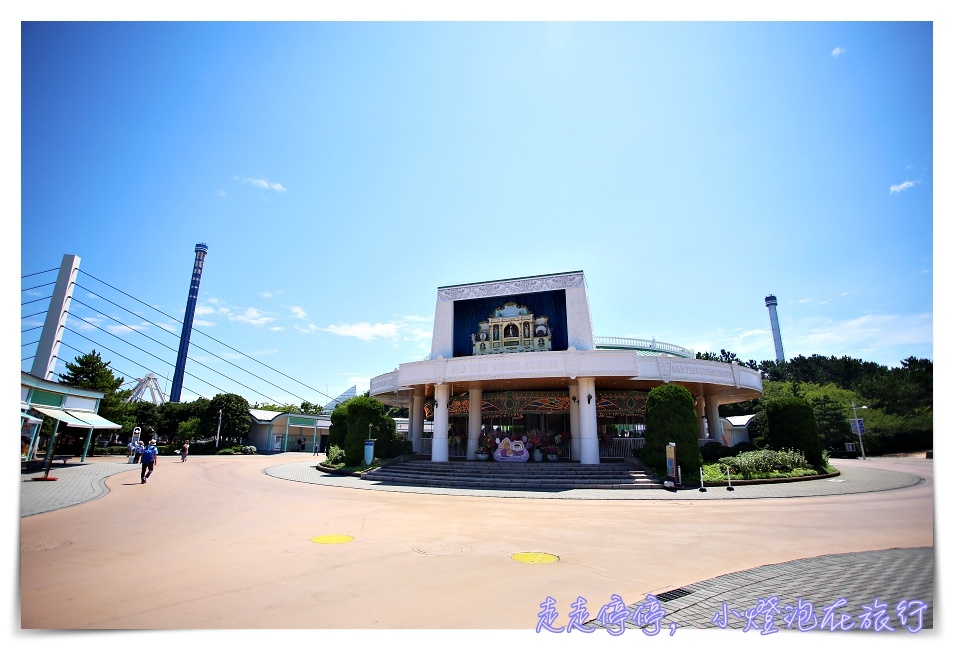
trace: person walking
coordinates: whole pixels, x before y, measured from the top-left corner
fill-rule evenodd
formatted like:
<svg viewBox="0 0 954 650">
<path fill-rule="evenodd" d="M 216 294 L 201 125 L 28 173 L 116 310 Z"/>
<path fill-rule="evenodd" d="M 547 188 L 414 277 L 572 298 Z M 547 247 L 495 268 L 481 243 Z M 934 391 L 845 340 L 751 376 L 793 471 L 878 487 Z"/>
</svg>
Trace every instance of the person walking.
<svg viewBox="0 0 954 650">
<path fill-rule="evenodd" d="M 152 473 L 158 461 L 158 450 L 155 445 L 156 441 L 154 438 L 142 451 L 141 483 L 145 484 Z"/>
<path fill-rule="evenodd" d="M 180 456 L 182 462 L 186 462 L 189 450 L 189 443 L 187 439 L 183 444 L 181 450 Z"/>
<path fill-rule="evenodd" d="M 127 446 L 128 464 L 132 464 L 135 462 L 136 450 L 136 446 L 135 442 L 131 439 Z"/>
<path fill-rule="evenodd" d="M 142 454 L 144 447 L 142 440 L 138 440 L 136 444 L 134 458 L 134 463 L 136 464 L 140 463 Z"/>
</svg>

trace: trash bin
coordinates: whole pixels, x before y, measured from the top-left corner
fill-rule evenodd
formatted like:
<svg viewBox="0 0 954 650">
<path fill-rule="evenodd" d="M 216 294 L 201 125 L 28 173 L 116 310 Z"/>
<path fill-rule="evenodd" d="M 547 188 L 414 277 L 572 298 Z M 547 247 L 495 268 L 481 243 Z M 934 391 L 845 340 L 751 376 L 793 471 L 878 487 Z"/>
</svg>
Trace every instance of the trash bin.
<svg viewBox="0 0 954 650">
<path fill-rule="evenodd" d="M 374 456 L 374 446 L 375 440 L 371 439 L 365 440 L 364 451 L 364 461 L 366 465 L 370 465 L 372 463 Z"/>
</svg>

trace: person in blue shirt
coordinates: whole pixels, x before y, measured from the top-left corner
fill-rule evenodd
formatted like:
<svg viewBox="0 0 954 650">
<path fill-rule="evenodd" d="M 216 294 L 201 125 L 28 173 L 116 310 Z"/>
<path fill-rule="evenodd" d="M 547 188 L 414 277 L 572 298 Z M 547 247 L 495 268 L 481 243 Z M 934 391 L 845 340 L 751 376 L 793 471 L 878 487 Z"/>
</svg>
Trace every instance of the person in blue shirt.
<svg viewBox="0 0 954 650">
<path fill-rule="evenodd" d="M 142 464 L 141 475 L 141 483 L 145 484 L 152 473 L 158 461 L 158 448 L 155 446 L 156 440 L 152 439 L 149 443 L 142 451 L 141 464 Z"/>
</svg>

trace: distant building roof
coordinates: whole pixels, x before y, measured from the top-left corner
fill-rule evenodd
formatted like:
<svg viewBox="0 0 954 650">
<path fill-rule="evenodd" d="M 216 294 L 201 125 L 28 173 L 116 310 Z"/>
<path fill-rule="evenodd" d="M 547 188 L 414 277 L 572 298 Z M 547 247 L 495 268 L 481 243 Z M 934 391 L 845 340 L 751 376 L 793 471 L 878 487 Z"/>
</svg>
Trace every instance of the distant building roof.
<svg viewBox="0 0 954 650">
<path fill-rule="evenodd" d="M 751 420 L 755 417 L 755 413 L 750 415 L 736 416 L 730 416 L 724 419 L 728 420 L 733 427 L 744 427 L 748 425 Z"/>
<path fill-rule="evenodd" d="M 338 404 L 354 397 L 356 397 L 356 385 L 351 387 L 336 398 L 327 403 L 322 409 L 327 413 L 331 413 Z"/>
</svg>

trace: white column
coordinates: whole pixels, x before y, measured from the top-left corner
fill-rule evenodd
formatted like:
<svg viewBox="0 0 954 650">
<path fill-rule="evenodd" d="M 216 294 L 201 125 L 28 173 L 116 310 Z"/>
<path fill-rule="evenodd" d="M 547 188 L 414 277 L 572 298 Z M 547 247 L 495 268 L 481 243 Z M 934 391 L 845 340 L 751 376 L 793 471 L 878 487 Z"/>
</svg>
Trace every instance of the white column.
<svg viewBox="0 0 954 650">
<path fill-rule="evenodd" d="M 411 433 L 413 449 L 415 453 L 420 453 L 422 446 L 421 440 L 423 435 L 424 427 L 424 405 L 423 390 L 416 387 L 412 400 L 412 410 L 411 408 L 413 427 Z"/>
<path fill-rule="evenodd" d="M 695 407 L 698 425 L 698 438 L 702 439 L 706 438 L 706 423 L 704 419 L 705 413 L 704 409 L 705 407 L 705 397 L 701 395 L 695 398 Z"/>
<path fill-rule="evenodd" d="M 580 461 L 580 414 L 578 402 L 579 396 L 578 386 L 574 383 L 569 386 L 570 404 L 570 452 L 571 460 L 576 461 Z"/>
<path fill-rule="evenodd" d="M 597 416 L 595 382 L 595 378 L 579 378 L 578 383 L 579 414 L 580 424 L 580 464 L 599 464 L 599 445 L 597 435 Z"/>
<path fill-rule="evenodd" d="M 469 460 L 475 460 L 476 449 L 481 431 L 482 415 L 482 389 L 476 388 L 471 388 L 468 393 L 469 405 L 469 411 L 466 458 Z"/>
<path fill-rule="evenodd" d="M 708 428 L 708 438 L 715 441 L 722 442 L 721 422 L 720 422 L 718 409 L 719 403 L 716 396 L 706 396 L 705 405 Z"/>
<path fill-rule="evenodd" d="M 448 438 L 448 426 L 449 422 L 448 407 L 450 388 L 449 384 L 440 384 L 435 386 L 435 403 L 433 423 L 432 458 L 432 462 L 447 462 L 449 457 Z"/>
<path fill-rule="evenodd" d="M 406 439 L 412 442 L 412 450 L 416 452 L 417 450 L 414 440 L 413 432 L 415 431 L 415 426 L 414 424 L 415 418 L 414 397 L 413 394 L 409 397 L 408 404 L 408 426 L 406 435 Z"/>
</svg>

